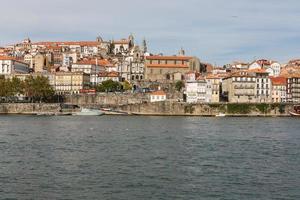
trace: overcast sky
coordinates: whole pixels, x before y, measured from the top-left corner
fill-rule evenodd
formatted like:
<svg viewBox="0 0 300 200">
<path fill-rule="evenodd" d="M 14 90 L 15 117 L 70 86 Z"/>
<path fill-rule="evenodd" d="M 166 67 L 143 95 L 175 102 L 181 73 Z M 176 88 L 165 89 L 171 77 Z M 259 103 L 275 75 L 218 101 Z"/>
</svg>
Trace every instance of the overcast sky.
<svg viewBox="0 0 300 200">
<path fill-rule="evenodd" d="M 185 49 L 187 54 L 197 56 L 202 60 L 216 64 L 221 65 L 235 61 L 250 61 L 256 58 L 265 58 L 285 62 L 290 59 L 300 58 L 300 1 L 296 0 L 164 0 L 109 0 L 53 0 L 49 1 L 35 0 L 11 0 L 1 2 L 0 19 L 0 45 L 5 45 L 20 41 L 26 37 L 30 37 L 32 41 L 53 40 L 94 40 L 98 34 L 107 40 L 127 37 L 131 33 L 135 34 L 136 42 L 141 43 L 144 36 L 148 42 L 150 53 L 176 54 L 181 47 Z"/>
</svg>

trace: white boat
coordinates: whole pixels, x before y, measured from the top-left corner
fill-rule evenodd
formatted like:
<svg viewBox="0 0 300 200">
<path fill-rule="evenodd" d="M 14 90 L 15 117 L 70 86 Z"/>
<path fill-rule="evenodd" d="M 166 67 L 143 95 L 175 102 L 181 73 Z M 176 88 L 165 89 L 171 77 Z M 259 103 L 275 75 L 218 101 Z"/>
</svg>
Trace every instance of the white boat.
<svg viewBox="0 0 300 200">
<path fill-rule="evenodd" d="M 225 117 L 227 115 L 223 113 L 218 113 L 220 114 L 216 114 L 216 117 Z"/>
<path fill-rule="evenodd" d="M 296 107 L 295 105 L 292 111 L 289 111 L 289 112 L 291 116 L 300 117 L 300 107 L 298 104 Z"/>
<path fill-rule="evenodd" d="M 97 116 L 104 115 L 104 112 L 101 111 L 96 109 L 92 109 L 82 108 L 81 111 L 73 113 L 73 115 L 82 116 Z"/>
</svg>

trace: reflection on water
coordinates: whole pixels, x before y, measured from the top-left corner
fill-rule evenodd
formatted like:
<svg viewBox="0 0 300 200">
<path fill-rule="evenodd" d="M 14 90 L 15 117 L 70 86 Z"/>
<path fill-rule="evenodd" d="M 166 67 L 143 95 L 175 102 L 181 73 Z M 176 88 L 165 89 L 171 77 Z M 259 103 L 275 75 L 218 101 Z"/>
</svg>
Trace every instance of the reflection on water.
<svg viewBox="0 0 300 200">
<path fill-rule="evenodd" d="M 298 119 L 288 118 L 226 118 L 140 117 L 113 117 L 109 116 L 93 117 L 43 117 L 21 116 L 0 116 L 0 189 L 1 199 L 276 199 L 300 199 L 300 193 L 300 133 L 300 124 Z"/>
</svg>

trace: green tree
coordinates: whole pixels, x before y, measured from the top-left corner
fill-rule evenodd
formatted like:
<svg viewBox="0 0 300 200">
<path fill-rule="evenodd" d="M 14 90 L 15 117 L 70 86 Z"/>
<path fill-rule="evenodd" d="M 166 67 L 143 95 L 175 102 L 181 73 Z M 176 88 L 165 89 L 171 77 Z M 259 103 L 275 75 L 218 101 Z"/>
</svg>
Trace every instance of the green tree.
<svg viewBox="0 0 300 200">
<path fill-rule="evenodd" d="M 123 82 L 123 89 L 126 90 L 132 90 L 132 86 L 128 81 L 124 81 L 126 82 Z"/>
<path fill-rule="evenodd" d="M 183 81 L 177 81 L 175 85 L 176 90 L 180 92 L 181 91 L 184 86 L 185 88 L 185 85 Z"/>
<path fill-rule="evenodd" d="M 10 89 L 13 96 L 15 96 L 19 94 L 23 94 L 24 92 L 24 85 L 23 81 L 22 81 L 19 79 L 15 77 L 13 77 L 10 82 Z"/>
<path fill-rule="evenodd" d="M 99 92 L 111 92 L 120 91 L 122 87 L 122 85 L 118 82 L 111 80 L 106 80 L 108 81 L 103 81 L 101 84 L 97 85 L 96 90 Z"/>
<path fill-rule="evenodd" d="M 54 90 L 50 84 L 48 78 L 41 76 L 34 77 L 30 76 L 26 78 L 24 84 L 24 92 L 27 97 L 31 98 L 32 101 L 39 100 L 40 102 L 49 98 L 49 97 L 53 97 L 54 93 Z"/>
</svg>

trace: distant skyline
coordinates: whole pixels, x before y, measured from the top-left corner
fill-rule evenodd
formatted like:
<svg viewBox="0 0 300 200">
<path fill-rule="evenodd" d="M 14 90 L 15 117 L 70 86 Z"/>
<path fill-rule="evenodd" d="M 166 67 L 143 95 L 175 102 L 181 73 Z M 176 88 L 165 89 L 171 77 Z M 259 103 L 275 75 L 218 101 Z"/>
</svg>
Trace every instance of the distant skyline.
<svg viewBox="0 0 300 200">
<path fill-rule="evenodd" d="M 131 33 L 135 35 L 136 43 L 141 44 L 143 38 L 147 39 L 149 52 L 175 55 L 181 47 L 186 50 L 186 54 L 199 57 L 202 61 L 214 64 L 221 65 L 237 61 L 250 61 L 261 58 L 272 59 L 281 62 L 285 62 L 291 59 L 300 58 L 300 1 L 294 0 L 226 0 L 212 0 L 208 1 L 196 0 L 154 0 L 150 1 L 132 0 L 117 0 L 113 1 L 93 0 L 53 0 L 49 1 L 31 0 L 22 1 L 10 0 L 1 3 L 0 22 L 0 47 L 20 41 L 29 36 L 33 41 L 95 40 L 99 34 L 105 40 L 125 38 Z"/>
</svg>

